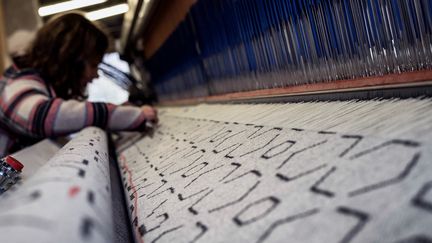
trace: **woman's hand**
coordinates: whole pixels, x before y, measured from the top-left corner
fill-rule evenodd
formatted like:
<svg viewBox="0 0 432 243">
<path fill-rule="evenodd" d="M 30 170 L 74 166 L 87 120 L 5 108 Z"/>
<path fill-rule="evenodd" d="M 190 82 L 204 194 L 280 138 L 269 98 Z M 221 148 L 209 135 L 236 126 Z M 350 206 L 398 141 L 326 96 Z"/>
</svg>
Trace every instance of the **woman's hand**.
<svg viewBox="0 0 432 243">
<path fill-rule="evenodd" d="M 152 123 L 155 124 L 159 123 L 158 122 L 157 110 L 154 108 L 150 106 L 146 105 L 142 106 L 141 105 L 141 109 L 144 114 L 146 119 Z"/>
</svg>

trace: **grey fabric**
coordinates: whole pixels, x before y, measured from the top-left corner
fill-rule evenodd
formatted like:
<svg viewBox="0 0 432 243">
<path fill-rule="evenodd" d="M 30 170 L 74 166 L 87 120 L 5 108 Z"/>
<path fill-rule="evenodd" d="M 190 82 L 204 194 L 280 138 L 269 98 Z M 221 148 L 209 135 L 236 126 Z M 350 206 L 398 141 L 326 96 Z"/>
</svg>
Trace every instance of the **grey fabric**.
<svg viewBox="0 0 432 243">
<path fill-rule="evenodd" d="M 376 242 L 432 242 L 432 150 L 431 143 L 432 106 L 429 100 L 422 101 L 410 100 L 402 101 L 385 101 L 312 103 L 277 105 L 204 105 L 161 109 L 161 123 L 152 136 L 146 136 L 119 154 L 119 159 L 130 212 L 138 242 Z"/>
</svg>

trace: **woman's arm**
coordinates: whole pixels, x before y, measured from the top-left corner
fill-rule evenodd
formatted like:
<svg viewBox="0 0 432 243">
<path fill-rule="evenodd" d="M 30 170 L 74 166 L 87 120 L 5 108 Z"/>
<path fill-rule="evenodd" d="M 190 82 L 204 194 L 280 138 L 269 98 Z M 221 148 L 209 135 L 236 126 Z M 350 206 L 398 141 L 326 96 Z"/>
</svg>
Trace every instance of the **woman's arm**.
<svg viewBox="0 0 432 243">
<path fill-rule="evenodd" d="M 2 110 L 6 112 L 9 119 L 19 127 L 18 131 L 25 131 L 29 136 L 36 137 L 49 137 L 67 134 L 79 131 L 81 129 L 88 126 L 95 126 L 114 131 L 125 130 L 143 130 L 146 120 L 157 121 L 157 115 L 154 109 L 148 106 L 143 107 L 125 106 L 118 106 L 107 103 L 99 103 L 71 100 L 63 100 L 59 98 L 50 98 L 46 89 L 38 80 L 16 80 L 6 85 L 0 104 Z"/>
</svg>

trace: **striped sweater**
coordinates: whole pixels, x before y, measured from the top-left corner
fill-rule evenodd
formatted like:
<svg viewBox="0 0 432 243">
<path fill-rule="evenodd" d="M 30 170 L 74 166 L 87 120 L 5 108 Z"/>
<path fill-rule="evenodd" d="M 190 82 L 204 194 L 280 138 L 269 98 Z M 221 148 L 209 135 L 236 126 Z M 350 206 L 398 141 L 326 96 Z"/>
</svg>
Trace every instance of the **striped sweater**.
<svg viewBox="0 0 432 243">
<path fill-rule="evenodd" d="M 0 82 L 0 156 L 4 156 L 20 146 L 31 144 L 43 138 L 60 136 L 76 132 L 87 126 L 95 126 L 112 131 L 129 130 L 140 130 L 144 127 L 145 121 L 145 117 L 140 108 L 132 106 L 118 106 L 107 103 L 88 102 L 73 100 L 66 100 L 56 97 L 54 90 L 35 72 L 30 70 L 24 71 L 16 71 L 10 68 Z"/>
</svg>

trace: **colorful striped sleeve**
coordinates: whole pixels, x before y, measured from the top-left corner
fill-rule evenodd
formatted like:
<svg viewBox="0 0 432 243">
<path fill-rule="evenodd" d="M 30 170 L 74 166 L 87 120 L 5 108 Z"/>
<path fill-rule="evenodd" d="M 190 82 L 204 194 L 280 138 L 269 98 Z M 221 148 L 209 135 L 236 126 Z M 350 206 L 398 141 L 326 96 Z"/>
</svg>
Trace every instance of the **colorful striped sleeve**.
<svg viewBox="0 0 432 243">
<path fill-rule="evenodd" d="M 145 118 L 140 108 L 129 106 L 117 106 L 105 103 L 98 103 L 84 102 L 73 100 L 65 101 L 57 98 L 55 99 L 49 99 L 37 106 L 32 125 L 34 132 L 39 134 L 44 137 L 48 137 L 66 134 L 78 131 L 83 128 L 89 126 L 95 126 L 112 131 L 129 130 L 139 130 L 144 122 Z"/>
<path fill-rule="evenodd" d="M 59 98 L 50 98 L 46 89 L 38 80 L 16 80 L 11 83 L 6 85 L 3 97 L 0 103 L 0 107 L 17 126 L 17 131 L 33 137 L 50 137 L 72 133 L 76 132 L 87 126 L 95 126 L 112 131 L 129 130 L 139 130 L 144 127 L 145 117 L 140 108 L 132 106 L 118 106 L 106 103 L 96 103 L 73 100 L 63 100 Z"/>
</svg>

